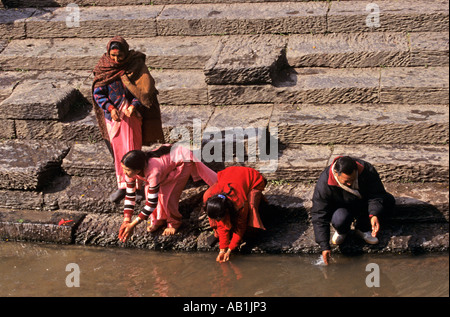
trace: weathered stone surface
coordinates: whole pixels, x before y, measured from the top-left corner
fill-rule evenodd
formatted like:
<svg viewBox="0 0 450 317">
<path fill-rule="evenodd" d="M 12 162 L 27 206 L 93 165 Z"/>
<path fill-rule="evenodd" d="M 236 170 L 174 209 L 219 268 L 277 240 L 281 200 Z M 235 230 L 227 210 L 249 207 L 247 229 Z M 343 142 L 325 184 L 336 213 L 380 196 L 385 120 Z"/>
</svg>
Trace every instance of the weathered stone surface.
<svg viewBox="0 0 450 317">
<path fill-rule="evenodd" d="M 244 129 L 249 128 L 267 128 L 273 107 L 273 105 L 255 104 L 253 105 L 244 105 L 216 107 L 213 114 L 208 122 L 206 129 L 215 130 L 226 131 L 227 129 L 240 128 Z"/>
<path fill-rule="evenodd" d="M 49 212 L 26 210 L 18 211 L 0 211 L 0 236 L 4 239 L 27 241 L 42 241 L 47 242 L 69 244 L 73 242 L 73 233 L 77 225 L 82 221 L 84 214 L 79 213 L 63 212 L 49 213 Z M 61 220 L 69 222 L 59 225 Z"/>
<path fill-rule="evenodd" d="M 11 41 L 6 49 L 0 55 L 0 67 L 5 70 L 13 70 L 19 67 L 23 69 L 44 71 L 45 70 L 92 70 L 95 66 L 101 56 L 106 50 L 107 39 L 101 41 L 101 39 L 77 39 L 68 38 L 64 39 L 28 39 Z"/>
<path fill-rule="evenodd" d="M 118 213 L 123 211 L 123 204 L 115 204 L 109 201 L 109 195 L 117 189 L 117 185 L 114 172 L 110 175 L 104 176 L 87 176 L 81 177 L 65 175 L 57 178 L 48 186 L 43 191 L 43 210 L 71 210 L 89 213 Z"/>
<path fill-rule="evenodd" d="M 0 39 L 0 53 L 5 49 L 8 43 L 7 41 L 2 39 L 1 41 Z"/>
<path fill-rule="evenodd" d="M 46 71 L 38 72 L 36 77 L 32 78 L 43 82 L 61 83 L 65 83 L 70 87 L 74 88 L 80 92 L 88 101 L 92 100 L 92 93 L 93 73 L 92 71 L 76 70 L 66 70 L 64 71 Z M 29 72 L 33 74 L 33 71 Z"/>
<path fill-rule="evenodd" d="M 161 71 L 157 70 L 152 72 L 156 82 L 156 87 L 159 91 L 158 99 L 161 105 L 204 105 L 208 104 L 208 93 L 207 86 L 205 82 L 205 77 L 202 71 L 165 70 Z"/>
<path fill-rule="evenodd" d="M 1 111 L 0 118 L 7 119 L 63 119 L 65 115 L 69 112 L 71 106 L 76 103 L 80 96 L 77 90 L 63 82 L 43 82 L 36 80 L 31 80 L 22 83 L 16 87 L 11 95 L 0 103 L 0 107 Z"/>
<path fill-rule="evenodd" d="M 0 42 L 0 68 L 7 70 L 13 70 L 19 67 L 23 69 L 32 70 L 93 70 L 100 57 L 105 53 L 107 44 L 110 38 L 99 39 L 85 38 L 63 38 L 61 39 L 35 39 L 15 40 L 9 43 L 3 53 Z M 219 37 L 157 37 L 144 39 L 140 38 L 126 38 L 131 48 L 147 54 L 146 64 L 152 68 L 177 69 L 202 69 L 212 54 L 215 44 L 219 41 Z"/>
<path fill-rule="evenodd" d="M 66 6 L 70 4 L 76 4 L 80 6 L 88 6 L 92 5 L 99 6 L 112 6 L 131 5 L 146 4 L 150 4 L 150 0 L 88 0 L 2 0 L 6 5 L 11 8 L 18 7 L 47 7 L 62 6 Z"/>
<path fill-rule="evenodd" d="M 201 157 L 204 162 L 208 163 L 211 168 L 215 170 L 219 170 L 233 163 L 255 162 L 261 159 L 261 151 L 266 152 L 266 136 L 268 124 L 273 105 L 245 105 L 243 106 L 234 106 L 216 107 L 215 110 L 203 132 L 202 139 Z M 275 146 L 273 154 L 275 161 L 277 157 L 278 141 L 272 140 Z"/>
<path fill-rule="evenodd" d="M 318 177 L 325 167 L 332 152 L 332 148 L 328 146 L 302 145 L 296 148 L 287 148 L 279 152 L 277 167 L 274 172 L 265 174 L 267 179 L 276 181 L 299 182 L 311 182 L 316 181 Z M 245 165 L 251 166 L 259 170 L 260 168 L 259 163 L 264 167 L 265 162 L 260 162 L 252 163 L 250 162 Z"/>
<path fill-rule="evenodd" d="M 448 106 L 444 105 L 403 105 L 357 104 L 319 105 L 301 104 L 297 105 L 275 105 L 270 120 L 270 127 L 277 127 L 280 142 L 287 145 L 292 144 L 359 144 L 363 143 L 382 144 L 433 144 L 438 143 L 445 144 L 449 141 Z"/>
<path fill-rule="evenodd" d="M 374 165 L 384 181 L 395 182 L 448 182 L 449 176 L 449 150 L 448 145 L 441 146 L 429 145 L 420 146 L 416 145 L 336 145 L 333 150 L 332 156 L 328 163 L 331 164 L 332 159 L 337 156 L 342 155 L 348 155 L 360 158 L 366 160 Z"/>
<path fill-rule="evenodd" d="M 74 3 L 83 6 L 91 5 L 102 6 L 116 6 L 135 5 L 142 4 L 147 5 L 151 4 L 156 5 L 179 4 L 194 4 L 217 3 L 223 3 L 223 0 L 151 0 L 82 0 L 2 0 L 9 8 L 18 7 L 39 7 L 66 6 L 69 4 Z M 287 0 L 228 0 L 227 3 L 247 3 L 270 2 L 284 2 Z M 300 2 L 305 0 L 290 0 L 290 2 Z"/>
<path fill-rule="evenodd" d="M 339 103 L 375 103 L 448 104 L 448 67 L 409 68 L 393 67 L 379 69 L 371 68 L 362 69 L 358 68 L 332 69 L 326 68 L 299 68 L 289 74 L 285 80 L 272 85 L 234 85 L 220 86 L 214 85 L 208 86 L 209 103 L 213 105 L 222 105 L 256 103 L 283 103 L 287 104 L 308 103 L 324 104 Z"/>
<path fill-rule="evenodd" d="M 0 189 L 9 189 L 32 190 L 39 189 L 45 185 L 61 172 L 61 164 L 62 160 L 69 150 L 68 146 L 62 142 L 56 141 L 33 141 L 9 140 L 0 143 Z"/>
<path fill-rule="evenodd" d="M 12 139 L 16 138 L 15 124 L 14 120 L 3 120 L 3 128 L 4 129 L 0 130 L 0 139 Z"/>
<path fill-rule="evenodd" d="M 25 23 L 26 19 L 35 14 L 36 14 L 37 9 L 26 8 L 22 9 L 16 9 L 12 10 L 4 9 L 0 10 L 0 39 L 16 39 L 25 38 L 26 34 Z"/>
<path fill-rule="evenodd" d="M 361 1 L 332 1 L 327 17 L 328 27 L 328 32 L 365 32 L 380 31 L 401 32 L 405 31 L 418 32 L 448 31 L 449 24 L 448 5 L 448 1 L 444 0 L 418 1 L 411 0 L 393 1 L 381 0 L 374 3 L 378 9 L 373 9 L 367 2 Z M 380 13 L 378 21 L 372 16 L 378 12 Z M 365 20 L 369 20 L 368 24 Z"/>
<path fill-rule="evenodd" d="M 68 119 L 63 121 L 47 120 L 15 120 L 15 132 L 18 139 L 45 139 L 49 140 L 54 139 L 65 141 L 92 142 L 90 143 L 100 142 L 103 140 L 95 116 L 92 110 L 86 114 L 78 110 L 75 110 L 67 115 Z"/>
<path fill-rule="evenodd" d="M 396 199 L 396 208 L 392 218 L 395 223 L 422 222 L 449 222 L 449 187 L 448 183 L 389 183 L 384 183 L 386 190 L 394 195 Z"/>
<path fill-rule="evenodd" d="M 449 165 L 448 160 L 448 146 L 420 145 L 390 145 L 386 144 L 378 145 L 363 145 L 354 144 L 350 145 L 336 145 L 330 146 L 306 145 L 292 146 L 279 151 L 278 159 L 272 167 L 272 171 L 266 173 L 266 177 L 271 180 L 293 182 L 304 182 L 315 181 L 326 166 L 330 165 L 333 159 L 338 156 L 345 155 L 361 158 L 373 164 L 377 169 L 383 181 L 396 182 L 448 182 Z M 260 170 L 267 162 L 246 162 L 244 164 Z"/>
<path fill-rule="evenodd" d="M 72 145 L 69 152 L 62 162 L 62 169 L 68 174 L 74 176 L 92 176 L 96 177 L 101 176 L 107 176 L 113 174 L 115 170 L 113 162 L 113 158 L 104 142 L 94 144 L 90 143 L 76 143 Z"/>
<path fill-rule="evenodd" d="M 15 190 L 7 189 L 0 189 L 0 209 L 13 210 L 42 210 L 43 202 L 43 197 L 42 192 L 30 191 Z"/>
<path fill-rule="evenodd" d="M 223 34 L 251 34 L 274 33 L 322 33 L 326 31 L 326 16 L 328 5 L 324 3 L 311 2 L 307 3 L 286 3 L 275 4 L 268 3 L 213 4 L 175 6 L 167 4 L 157 19 L 158 35 L 200 35 Z"/>
<path fill-rule="evenodd" d="M 206 83 L 210 84 L 253 84 L 272 83 L 277 74 L 277 72 L 285 66 L 285 48 L 287 39 L 279 36 L 259 35 L 261 36 L 247 36 L 241 37 L 235 36 L 225 37 L 217 47 L 214 54 L 205 66 Z"/>
<path fill-rule="evenodd" d="M 166 142 L 173 143 L 178 141 L 197 142 L 201 142 L 202 133 L 214 111 L 214 107 L 210 106 L 170 106 L 164 105 L 161 109 L 161 113 L 163 130 Z"/>
<path fill-rule="evenodd" d="M 147 39 L 132 39 L 128 41 L 130 45 L 147 54 L 147 65 L 153 68 L 174 69 L 202 69 L 206 63 L 211 57 L 216 46 L 220 42 L 220 37 L 216 36 L 189 37 L 185 36 L 173 36 L 167 37 L 159 36 L 149 40 Z"/>
<path fill-rule="evenodd" d="M 94 32 L 96 37 L 112 37 L 112 34 L 120 34 L 125 37 L 151 37 L 157 35 L 156 24 L 156 19 L 163 6 L 125 6 L 118 10 L 114 7 L 100 7 L 93 6 L 89 7 L 78 7 L 79 12 L 66 11 L 66 8 L 47 8 L 44 14 L 38 15 L 34 15 L 26 20 L 27 38 L 50 38 L 73 37 L 89 38 L 93 36 Z M 75 15 L 80 20 L 77 26 L 75 19 Z"/>
<path fill-rule="evenodd" d="M 308 103 L 326 104 L 333 103 L 357 103 L 361 102 L 368 103 L 378 102 L 379 70 L 374 68 L 362 69 L 353 68 L 349 69 L 307 68 L 301 69 L 299 68 L 287 74 L 287 78 L 272 85 L 236 85 L 218 86 L 214 85 L 208 86 L 209 98 L 209 103 L 213 105 L 247 104 L 250 103 L 287 103 L 285 104 Z"/>
<path fill-rule="evenodd" d="M 409 44 L 405 33 L 331 33 L 329 34 L 313 34 L 291 35 L 289 39 L 286 54 L 289 65 L 293 67 L 333 67 L 337 68 L 344 67 L 354 68 L 359 67 L 400 66 L 408 66 L 410 62 Z"/>
<path fill-rule="evenodd" d="M 36 73 L 27 72 L 25 73 L 17 71 L 12 72 L 8 71 L 3 71 L 5 72 L 1 72 L 0 91 L 0 102 L 1 102 L 5 99 L 11 95 L 14 89 L 20 82 L 29 78 L 36 75 Z"/>
<path fill-rule="evenodd" d="M 409 36 L 411 44 L 411 66 L 443 66 L 449 64 L 449 32 L 429 32 L 425 33 L 419 32 L 418 33 L 412 32 Z"/>
<path fill-rule="evenodd" d="M 380 101 L 383 103 L 400 103 L 423 104 L 449 104 L 449 67 L 416 67 L 414 68 L 385 68 L 381 70 L 380 89 Z"/>
</svg>

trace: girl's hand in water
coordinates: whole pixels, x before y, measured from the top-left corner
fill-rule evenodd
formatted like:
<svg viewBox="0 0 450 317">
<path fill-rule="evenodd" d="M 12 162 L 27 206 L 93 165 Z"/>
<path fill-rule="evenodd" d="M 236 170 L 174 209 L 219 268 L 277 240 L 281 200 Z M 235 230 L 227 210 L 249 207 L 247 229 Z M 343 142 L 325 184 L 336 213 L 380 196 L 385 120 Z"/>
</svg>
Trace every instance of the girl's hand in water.
<svg viewBox="0 0 450 317">
<path fill-rule="evenodd" d="M 231 252 L 230 248 L 229 250 L 228 248 L 226 252 L 225 249 L 221 249 L 217 258 L 216 257 L 216 261 L 221 263 L 229 261 L 230 256 Z"/>
<path fill-rule="evenodd" d="M 124 221 L 121 226 L 119 230 L 119 241 L 123 242 L 124 243 L 132 236 L 134 229 L 134 228 L 138 222 L 136 220 L 131 223 L 128 221 Z"/>
</svg>

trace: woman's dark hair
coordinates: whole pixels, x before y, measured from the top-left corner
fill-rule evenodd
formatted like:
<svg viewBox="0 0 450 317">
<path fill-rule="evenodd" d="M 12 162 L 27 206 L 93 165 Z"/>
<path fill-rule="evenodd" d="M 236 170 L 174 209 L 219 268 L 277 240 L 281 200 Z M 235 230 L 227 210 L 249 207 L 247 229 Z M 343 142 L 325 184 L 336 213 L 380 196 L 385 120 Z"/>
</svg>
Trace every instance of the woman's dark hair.
<svg viewBox="0 0 450 317">
<path fill-rule="evenodd" d="M 228 193 L 221 193 L 213 196 L 208 199 L 206 203 L 206 210 L 208 217 L 215 220 L 219 220 L 223 218 L 228 212 L 230 215 L 230 219 L 231 223 L 235 228 L 237 217 L 237 212 L 232 201 L 228 198 L 228 194 L 229 194 L 234 190 L 229 183 L 228 186 L 230 189 Z"/>
<path fill-rule="evenodd" d="M 122 52 L 126 53 L 126 51 L 122 45 L 121 43 L 117 42 L 112 42 L 109 49 L 110 51 L 116 49 Z"/>
<path fill-rule="evenodd" d="M 344 173 L 344 174 L 348 175 L 352 174 L 356 169 L 357 171 L 357 166 L 356 161 L 352 158 L 348 156 L 345 156 L 338 158 L 335 163 L 334 170 L 336 172 L 339 174 Z"/>
<path fill-rule="evenodd" d="M 226 215 L 227 211 L 233 213 L 234 209 L 235 209 L 233 203 L 226 197 L 224 193 L 216 195 L 215 195 L 209 198 L 206 203 L 206 210 L 208 217 L 215 220 L 219 220 L 221 219 Z"/>
<path fill-rule="evenodd" d="M 158 148 L 158 149 L 146 152 L 139 150 L 134 150 L 130 151 L 124 155 L 121 161 L 125 166 L 133 170 L 144 170 L 147 163 L 150 158 L 155 158 L 160 157 L 169 153 L 171 149 L 171 146 L 162 146 Z"/>
</svg>

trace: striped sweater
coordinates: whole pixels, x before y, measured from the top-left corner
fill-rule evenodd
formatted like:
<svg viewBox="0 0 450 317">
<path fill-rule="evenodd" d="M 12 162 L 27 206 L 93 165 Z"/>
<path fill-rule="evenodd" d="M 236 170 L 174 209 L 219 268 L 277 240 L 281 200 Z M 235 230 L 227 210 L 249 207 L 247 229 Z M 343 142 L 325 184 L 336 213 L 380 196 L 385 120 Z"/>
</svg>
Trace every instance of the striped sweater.
<svg viewBox="0 0 450 317">
<path fill-rule="evenodd" d="M 138 216 L 141 220 L 146 220 L 150 215 L 156 208 L 158 203 L 158 197 L 160 185 L 158 184 L 153 187 L 148 187 L 146 194 L 145 192 L 146 200 L 145 205 L 143 209 Z M 124 208 L 124 217 L 129 217 L 130 219 L 133 214 L 136 202 L 136 180 L 133 179 L 132 181 L 127 181 L 126 193 L 125 197 Z"/>
</svg>

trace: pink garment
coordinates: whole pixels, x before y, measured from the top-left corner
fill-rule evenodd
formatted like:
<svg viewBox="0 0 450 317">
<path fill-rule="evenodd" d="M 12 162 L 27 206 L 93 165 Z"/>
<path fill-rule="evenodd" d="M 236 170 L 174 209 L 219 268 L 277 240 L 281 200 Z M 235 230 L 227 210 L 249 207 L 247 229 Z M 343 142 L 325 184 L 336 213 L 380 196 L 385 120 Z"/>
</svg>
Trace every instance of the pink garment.
<svg viewBox="0 0 450 317">
<path fill-rule="evenodd" d="M 112 120 L 110 121 L 105 119 L 107 129 L 114 155 L 115 170 L 118 187 L 120 189 L 126 188 L 126 182 L 121 163 L 122 157 L 131 150 L 141 150 L 142 146 L 142 117 L 134 115 L 127 117 L 123 111 L 128 108 L 129 104 L 125 98 L 124 100 L 119 108 L 119 115 L 121 120 L 119 122 Z"/>
<path fill-rule="evenodd" d="M 180 146 L 173 146 L 171 152 L 158 158 L 150 158 L 147 166 L 144 172 L 146 180 L 146 193 L 149 187 L 156 187 L 159 183 L 158 204 L 156 210 L 149 216 L 154 225 L 159 226 L 167 222 L 167 226 L 178 229 L 181 224 L 182 215 L 179 212 L 179 201 L 181 194 L 185 187 L 190 176 L 196 181 L 202 179 L 210 186 L 217 182 L 217 174 L 196 158 L 190 150 Z"/>
</svg>

